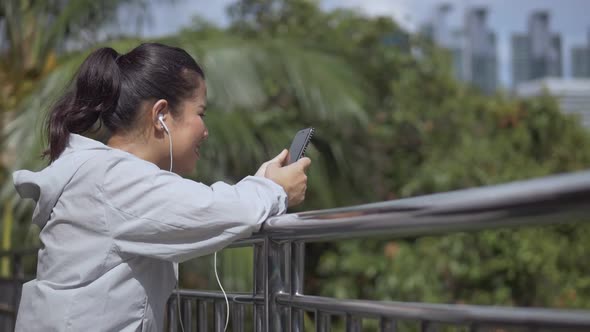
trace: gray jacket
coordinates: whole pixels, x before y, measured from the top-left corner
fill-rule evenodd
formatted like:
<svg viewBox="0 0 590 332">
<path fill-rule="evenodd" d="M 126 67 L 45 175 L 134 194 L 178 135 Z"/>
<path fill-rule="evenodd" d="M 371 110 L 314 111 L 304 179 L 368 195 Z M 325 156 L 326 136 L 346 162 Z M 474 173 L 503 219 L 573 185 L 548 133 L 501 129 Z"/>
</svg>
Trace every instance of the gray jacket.
<svg viewBox="0 0 590 332">
<path fill-rule="evenodd" d="M 13 175 L 16 188 L 21 197 L 34 199 L 37 203 L 32 221 L 41 227 L 40 238 L 42 245 L 38 253 L 37 279 L 24 284 L 15 331 L 162 331 L 166 301 L 170 296 L 176 281 L 173 263 L 216 252 L 236 239 L 250 236 L 269 216 L 285 213 L 287 198 L 284 190 L 272 181 L 261 177 L 247 177 L 234 186 L 219 182 L 209 186 L 179 177 L 133 155 L 78 135 L 71 135 L 66 150 L 57 160 L 40 172 L 18 171 Z"/>
</svg>

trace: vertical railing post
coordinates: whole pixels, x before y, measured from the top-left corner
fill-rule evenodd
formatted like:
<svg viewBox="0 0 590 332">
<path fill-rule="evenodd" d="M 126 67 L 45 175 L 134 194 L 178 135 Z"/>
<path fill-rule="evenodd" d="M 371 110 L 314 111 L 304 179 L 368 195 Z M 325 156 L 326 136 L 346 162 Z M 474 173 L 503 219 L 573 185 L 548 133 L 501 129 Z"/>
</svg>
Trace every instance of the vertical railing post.
<svg viewBox="0 0 590 332">
<path fill-rule="evenodd" d="M 362 319 L 359 318 L 349 314 L 347 315 L 346 316 L 346 332 L 360 332 L 362 328 Z"/>
<path fill-rule="evenodd" d="M 214 301 L 213 307 L 214 309 L 214 331 L 217 332 L 223 332 L 224 330 L 225 325 L 226 321 L 226 305 L 224 301 Z"/>
<path fill-rule="evenodd" d="M 192 318 L 193 311 L 192 300 L 188 299 L 181 299 L 182 317 L 181 317 L 183 324 L 183 330 L 186 331 L 191 331 L 193 330 L 192 326 L 193 316 Z"/>
<path fill-rule="evenodd" d="M 265 278 L 264 282 L 265 314 L 263 331 L 267 332 L 272 331 L 290 331 L 299 332 L 303 331 L 303 312 L 300 310 L 295 310 L 290 307 L 281 306 L 277 305 L 276 296 L 282 294 L 288 294 L 292 296 L 303 293 L 304 263 L 304 243 L 296 242 L 275 242 L 266 236 L 264 243 L 264 249 L 259 251 L 266 253 L 266 264 L 264 274 Z"/>
<path fill-rule="evenodd" d="M 381 317 L 380 322 L 380 332 L 396 332 L 397 330 L 397 324 L 395 320 L 390 318 L 385 317 Z"/>
<path fill-rule="evenodd" d="M 209 330 L 208 327 L 208 315 L 207 302 L 203 299 L 197 301 L 197 331 L 200 332 L 205 332 Z"/>
<path fill-rule="evenodd" d="M 329 332 L 331 329 L 331 318 L 329 314 L 323 313 L 319 310 L 315 310 L 315 328 L 316 332 Z"/>
<path fill-rule="evenodd" d="M 267 262 L 265 252 L 266 240 L 262 243 L 258 243 L 254 244 L 254 274 L 253 283 L 254 281 L 253 289 L 254 295 L 263 295 L 265 303 L 262 305 L 255 303 L 253 309 L 254 331 L 259 332 L 267 331 L 265 322 L 268 322 L 265 315 L 267 305 L 265 292 L 266 286 L 266 268 Z"/>
<path fill-rule="evenodd" d="M 232 332 L 244 332 L 245 328 L 245 312 L 244 307 L 242 304 L 234 303 L 232 307 L 232 317 L 231 315 L 232 323 Z"/>
<path fill-rule="evenodd" d="M 284 294 L 286 290 L 290 290 L 291 256 L 291 242 L 285 242 L 279 243 L 271 240 L 267 237 L 265 241 L 265 245 L 267 249 L 267 284 L 265 298 L 266 308 L 268 316 L 267 325 L 265 332 L 272 331 L 290 331 L 289 318 L 289 309 L 278 305 L 275 297 L 280 294 Z"/>
<path fill-rule="evenodd" d="M 173 296 L 168 299 L 168 325 L 169 323 L 168 330 L 170 332 L 177 332 L 178 330 L 178 316 L 177 318 L 178 311 L 176 310 L 177 302 L 177 296 Z"/>
<path fill-rule="evenodd" d="M 304 283 L 304 274 L 305 242 L 295 242 L 291 244 L 291 256 L 292 258 L 290 266 L 291 272 L 291 282 L 290 293 L 292 297 L 303 293 L 304 291 L 303 287 Z M 304 323 L 303 310 L 291 308 L 290 323 L 292 332 L 302 332 L 304 329 Z"/>
</svg>

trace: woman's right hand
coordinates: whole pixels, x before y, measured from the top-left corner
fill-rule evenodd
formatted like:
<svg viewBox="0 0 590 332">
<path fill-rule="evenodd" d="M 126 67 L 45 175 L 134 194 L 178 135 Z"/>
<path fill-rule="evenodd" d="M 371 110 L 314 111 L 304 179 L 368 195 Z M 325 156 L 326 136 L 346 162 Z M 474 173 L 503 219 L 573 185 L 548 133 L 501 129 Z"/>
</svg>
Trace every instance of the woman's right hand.
<svg viewBox="0 0 590 332">
<path fill-rule="evenodd" d="M 283 188 L 287 194 L 289 207 L 297 205 L 304 201 L 307 187 L 307 176 L 305 173 L 311 164 L 311 160 L 306 157 L 302 158 L 295 162 L 287 166 L 283 166 L 288 159 L 288 155 L 283 152 L 281 154 L 266 166 L 264 177 L 268 178 L 283 187 Z"/>
</svg>

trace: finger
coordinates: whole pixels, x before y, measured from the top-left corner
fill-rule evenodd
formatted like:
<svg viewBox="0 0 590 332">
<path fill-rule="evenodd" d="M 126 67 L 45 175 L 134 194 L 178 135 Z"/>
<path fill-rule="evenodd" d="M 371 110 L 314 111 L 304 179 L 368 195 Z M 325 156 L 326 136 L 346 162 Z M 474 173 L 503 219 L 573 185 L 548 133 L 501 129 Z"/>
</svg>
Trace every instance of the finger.
<svg viewBox="0 0 590 332">
<path fill-rule="evenodd" d="M 279 165 L 284 165 L 285 162 L 288 155 L 288 151 L 287 149 L 283 149 L 278 155 L 268 162 L 275 162 L 281 164 Z"/>
<path fill-rule="evenodd" d="M 288 162 L 291 160 L 291 156 L 289 150 L 287 153 L 287 156 L 284 161 L 283 165 L 287 165 L 291 164 Z"/>
<path fill-rule="evenodd" d="M 255 176 L 264 176 L 267 168 L 267 166 L 269 162 L 267 161 L 268 162 L 264 162 L 259 168 L 255 174 Z"/>
<path fill-rule="evenodd" d="M 310 167 L 311 163 L 311 159 L 307 157 L 303 157 L 297 161 L 297 165 L 298 163 L 299 167 L 301 167 L 304 172 Z"/>
</svg>

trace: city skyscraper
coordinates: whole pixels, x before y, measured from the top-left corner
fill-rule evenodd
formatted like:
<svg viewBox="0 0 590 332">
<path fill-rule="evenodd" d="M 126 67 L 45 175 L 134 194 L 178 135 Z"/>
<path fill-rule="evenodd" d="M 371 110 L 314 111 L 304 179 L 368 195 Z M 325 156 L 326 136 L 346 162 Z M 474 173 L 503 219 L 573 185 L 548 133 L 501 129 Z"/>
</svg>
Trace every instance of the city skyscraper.
<svg viewBox="0 0 590 332">
<path fill-rule="evenodd" d="M 550 14 L 546 11 L 536 11 L 529 17 L 527 35 L 517 34 L 512 37 L 512 65 L 513 83 L 515 86 L 522 82 L 547 77 L 563 77 L 562 52 L 561 39 L 560 35 L 550 31 Z"/>
<path fill-rule="evenodd" d="M 444 3 L 438 6 L 435 13 L 432 23 L 432 36 L 434 40 L 439 45 L 450 48 L 458 46 L 455 40 L 452 39 L 451 34 L 449 27 L 447 23 L 448 14 L 452 9 L 452 5 Z"/>
<path fill-rule="evenodd" d="M 487 26 L 487 8 L 474 7 L 466 11 L 463 29 L 453 30 L 448 27 L 446 19 L 452 7 L 446 3 L 437 7 L 435 14 L 431 21 L 423 27 L 423 32 L 438 45 L 448 50 L 452 58 L 454 75 L 460 80 L 471 83 L 487 93 L 495 91 L 498 79 L 498 71 L 496 49 L 496 36 Z"/>
<path fill-rule="evenodd" d="M 529 39 L 527 35 L 513 35 L 511 40 L 512 48 L 512 79 L 514 86 L 521 82 L 529 81 L 532 76 L 531 74 L 530 55 L 530 44 Z"/>
<path fill-rule="evenodd" d="M 464 80 L 463 67 L 463 39 L 462 31 L 458 30 L 451 30 L 448 25 L 447 20 L 449 14 L 452 9 L 452 5 L 445 3 L 437 6 L 431 21 L 425 24 L 422 28 L 422 33 L 434 41 L 438 45 L 448 50 L 453 62 L 453 72 L 455 77 L 460 80 Z"/>
<path fill-rule="evenodd" d="M 465 80 L 470 82 L 488 94 L 496 90 L 497 83 L 497 74 L 498 70 L 496 48 L 496 37 L 494 32 L 487 27 L 487 9 L 482 7 L 477 7 L 467 10 L 465 17 L 465 35 L 464 54 L 463 69 Z"/>
<path fill-rule="evenodd" d="M 590 28 L 587 35 L 587 46 L 576 47 L 572 48 L 571 54 L 572 72 L 572 76 L 575 78 L 590 78 Z"/>
</svg>

